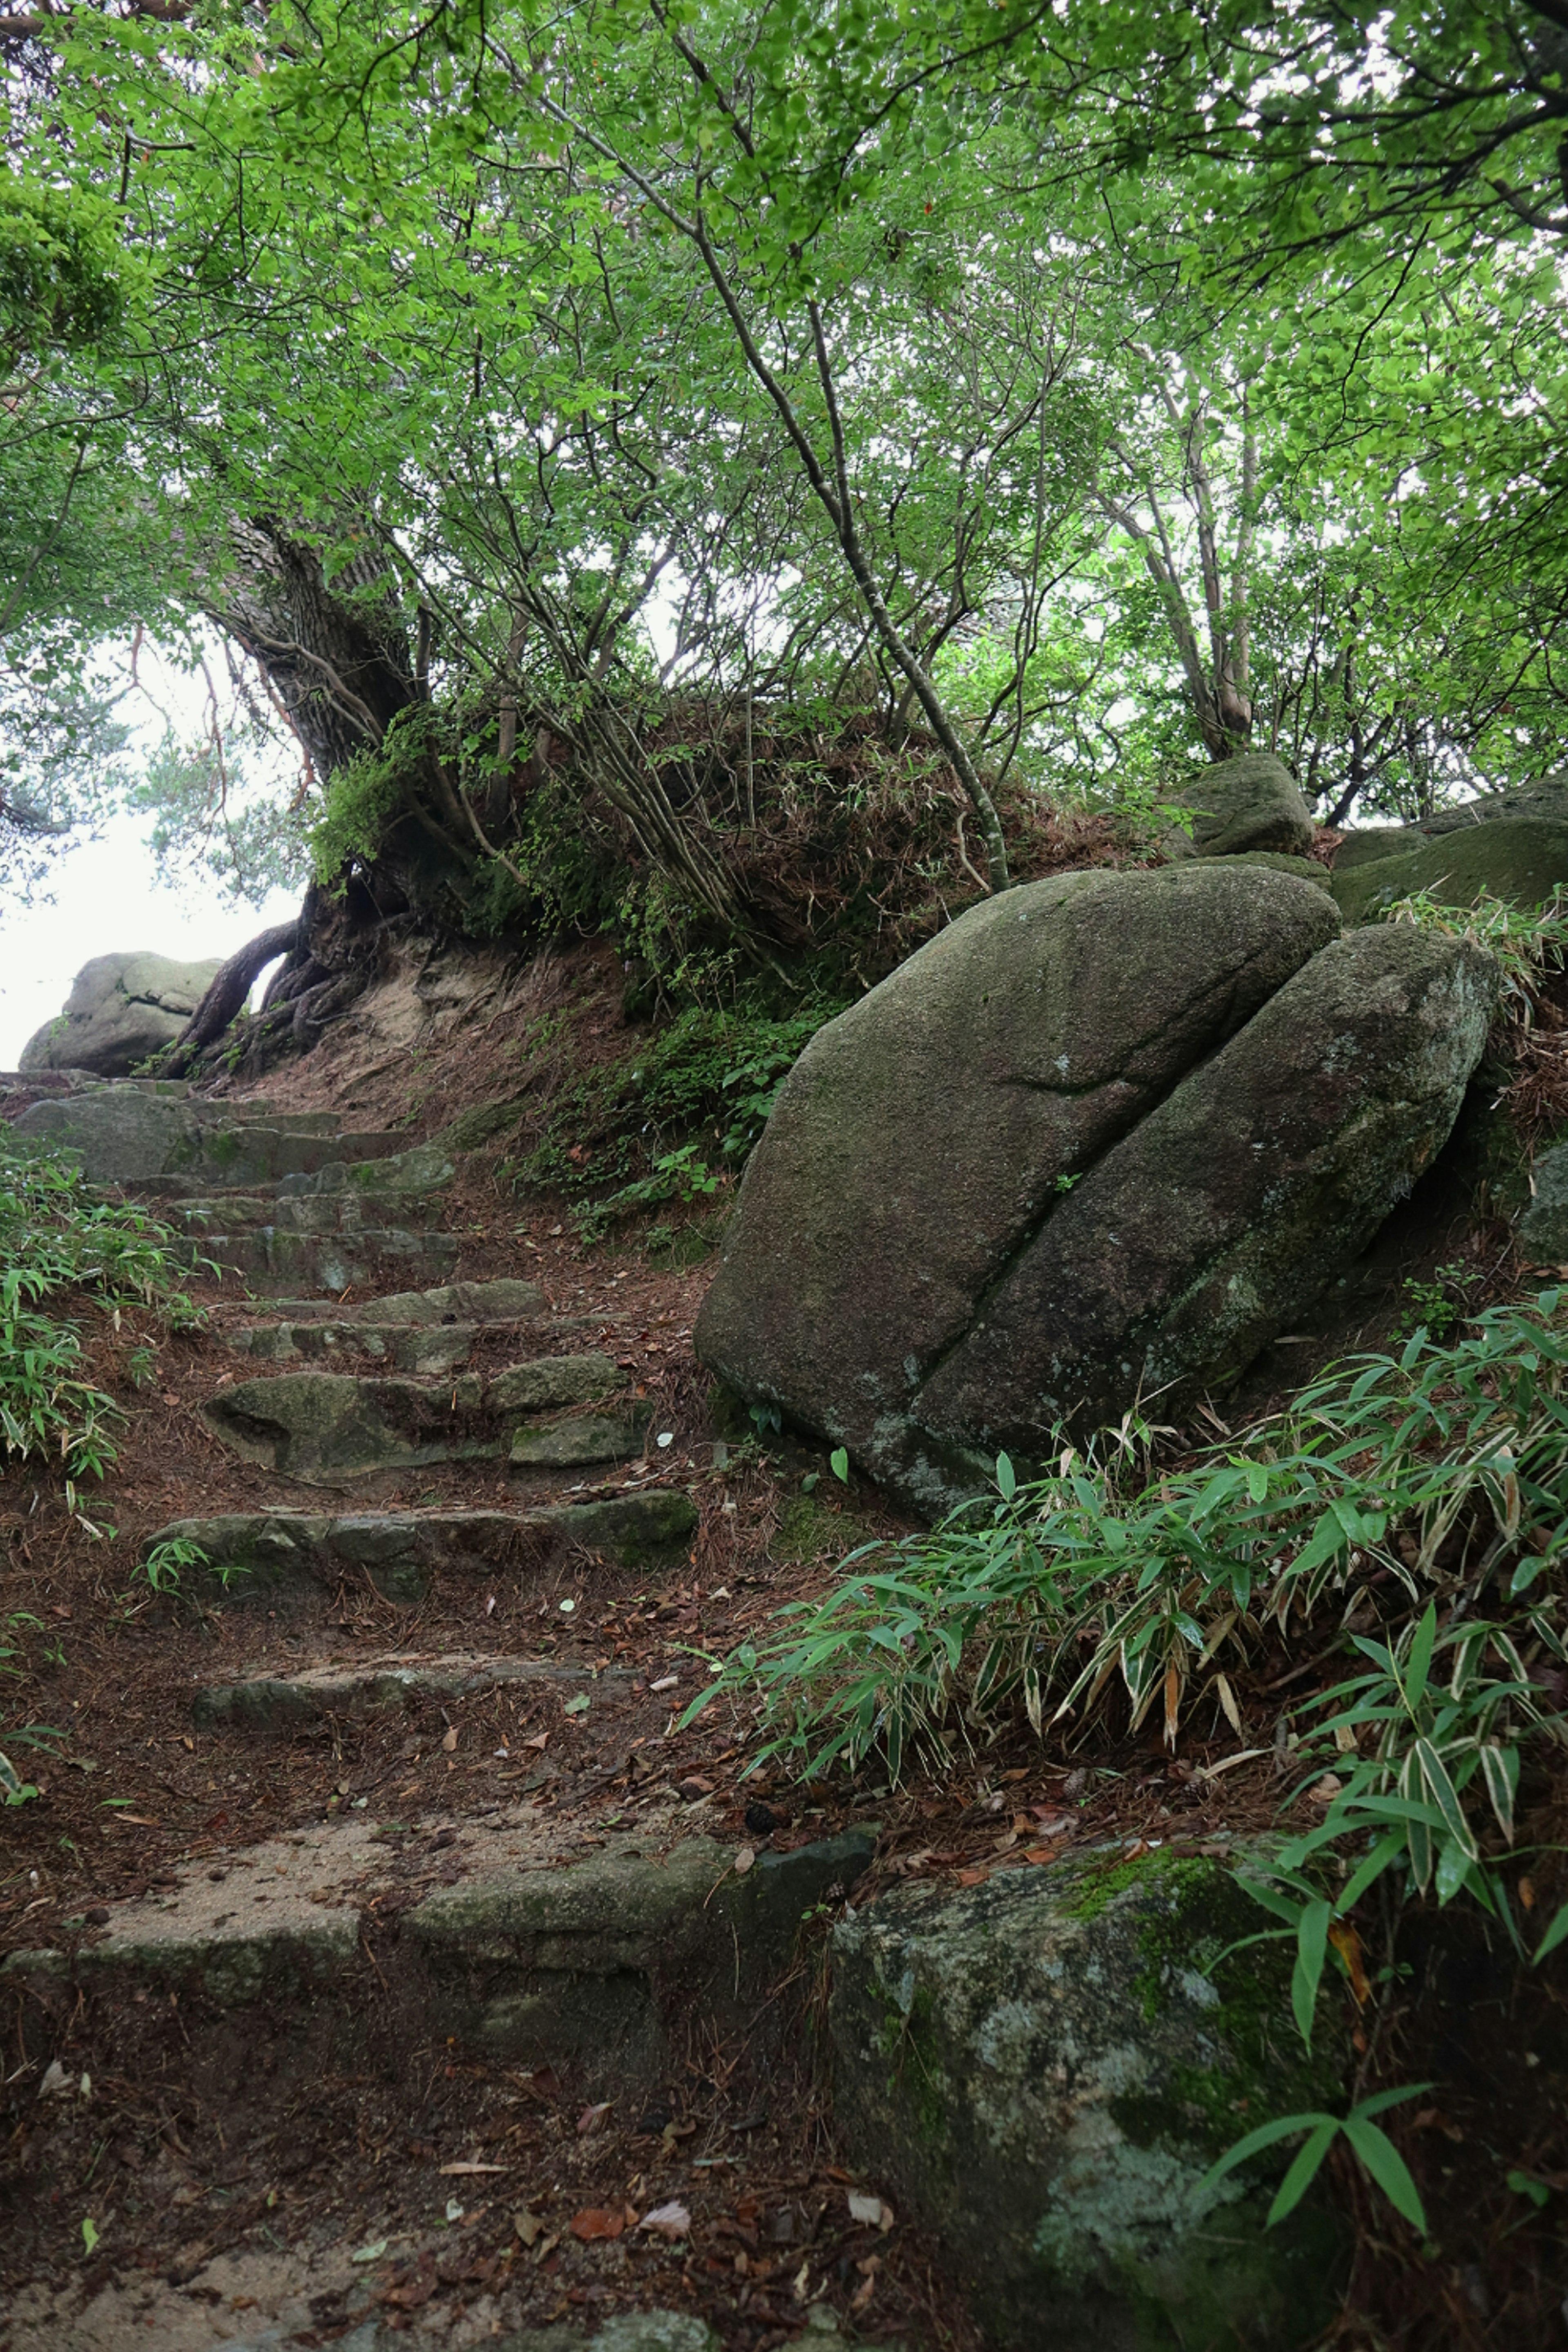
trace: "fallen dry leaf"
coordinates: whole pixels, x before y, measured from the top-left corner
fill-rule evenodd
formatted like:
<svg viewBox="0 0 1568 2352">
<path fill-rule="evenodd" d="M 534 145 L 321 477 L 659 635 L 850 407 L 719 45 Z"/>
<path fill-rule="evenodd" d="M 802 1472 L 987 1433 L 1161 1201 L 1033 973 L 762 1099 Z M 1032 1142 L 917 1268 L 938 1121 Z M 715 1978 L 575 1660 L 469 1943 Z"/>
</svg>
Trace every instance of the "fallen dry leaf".
<svg viewBox="0 0 1568 2352">
<path fill-rule="evenodd" d="M 1036 1806 L 1030 1809 L 1035 1820 L 1035 1834 L 1043 1839 L 1051 1839 L 1066 1834 L 1077 1827 L 1077 1816 L 1073 1813 L 1045 1806 Z"/>
<path fill-rule="evenodd" d="M 732 1867 L 737 1876 L 743 1875 L 751 1870 L 755 1861 L 755 1853 L 753 1849 L 748 1846 L 743 1846 L 737 1851 Z"/>
<path fill-rule="evenodd" d="M 851 2189 L 847 2190 L 847 2208 L 852 2220 L 859 2223 L 873 2226 L 885 2232 L 894 2227 L 894 2211 L 876 2193 Z"/>
<path fill-rule="evenodd" d="M 957 1884 L 962 1887 L 971 1887 L 985 1883 L 991 1874 L 987 1866 L 974 1866 L 960 1870 L 956 1874 Z"/>
<path fill-rule="evenodd" d="M 1359 2006 L 1364 2006 L 1371 1997 L 1372 1989 L 1364 1969 L 1361 1939 L 1354 1927 L 1345 1921 L 1334 1921 L 1328 1929 L 1328 1940 L 1343 1959 L 1348 1972 L 1353 1995 Z"/>
<path fill-rule="evenodd" d="M 647 2212 L 637 2225 L 639 2230 L 650 2231 L 668 2240 L 673 2241 L 687 2237 L 690 2230 L 690 2215 L 688 2208 L 679 2200 L 672 2200 Z"/>
<path fill-rule="evenodd" d="M 579 2115 L 576 2128 L 578 2137 L 587 2136 L 598 2130 L 610 2112 L 613 2102 L 604 2102 L 587 2107 Z"/>
<path fill-rule="evenodd" d="M 542 2219 L 529 2211 L 521 2211 L 513 2215 L 513 2225 L 516 2235 L 525 2248 L 531 2248 L 547 2227 Z"/>
<path fill-rule="evenodd" d="M 477 2161 L 457 2161 L 438 2167 L 438 2177 L 468 2177 L 500 2174 L 510 2168 L 499 2164 Z"/>
<path fill-rule="evenodd" d="M 447 1728 L 444 1734 L 440 1744 L 443 1751 L 449 1754 L 456 1750 L 458 1739 L 458 1732 L 456 1725 Z"/>
<path fill-rule="evenodd" d="M 626 2231 L 625 2212 L 617 2209 L 588 2208 L 573 2216 L 570 2226 L 573 2234 L 584 2242 L 616 2239 Z"/>
</svg>

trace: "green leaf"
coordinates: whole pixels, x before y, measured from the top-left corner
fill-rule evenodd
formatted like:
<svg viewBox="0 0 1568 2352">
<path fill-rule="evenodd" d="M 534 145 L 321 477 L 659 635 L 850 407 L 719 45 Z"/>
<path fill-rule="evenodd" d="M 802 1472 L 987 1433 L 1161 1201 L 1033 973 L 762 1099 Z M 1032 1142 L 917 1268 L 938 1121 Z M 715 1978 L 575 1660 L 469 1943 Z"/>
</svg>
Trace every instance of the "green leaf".
<svg viewBox="0 0 1568 2352">
<path fill-rule="evenodd" d="M 1558 1911 L 1533 1955 L 1532 1965 L 1537 1965 L 1568 1937 L 1568 1904 L 1564 1904 Z"/>
<path fill-rule="evenodd" d="M 1291 2000 L 1296 2021 L 1307 2047 L 1310 2049 L 1316 2001 L 1325 1964 L 1328 1931 L 1333 1916 L 1333 1905 L 1320 1898 L 1305 1906 L 1298 1927 L 1298 1948 L 1291 1986 Z"/>
<path fill-rule="evenodd" d="M 847 1486 L 849 1475 L 849 1458 L 847 1449 L 840 1447 L 834 1450 L 829 1458 L 829 1467 L 835 1477 Z"/>
<path fill-rule="evenodd" d="M 1405 1702 L 1414 1713 L 1426 1695 L 1436 1632 L 1436 1603 L 1430 1602 L 1415 1630 L 1403 1679 Z"/>
<path fill-rule="evenodd" d="M 1007 1454 L 1003 1453 L 997 1455 L 995 1465 L 996 1484 L 1005 1502 L 1012 1502 L 1016 1493 L 1017 1484 L 1013 1464 Z"/>
<path fill-rule="evenodd" d="M 1356 2108 L 1342 2126 L 1347 2139 L 1364 2168 L 1401 2215 L 1425 2237 L 1428 2233 L 1425 2211 L 1415 2183 L 1405 2160 L 1380 2127 L 1367 2119 L 1364 2106 Z"/>
<path fill-rule="evenodd" d="M 1270 2206 L 1266 2226 L 1272 2227 L 1288 2217 L 1309 2189 L 1342 2126 L 1337 2119 L 1327 2116 L 1319 2122 L 1295 2157 Z"/>
<path fill-rule="evenodd" d="M 1315 2131 L 1326 2124 L 1337 2129 L 1337 2119 L 1317 2111 L 1279 2117 L 1252 2130 L 1226 2151 L 1194 2187 L 1193 2199 L 1201 2200 L 1213 2186 L 1241 2164 L 1284 2139 L 1304 2131 Z"/>
</svg>

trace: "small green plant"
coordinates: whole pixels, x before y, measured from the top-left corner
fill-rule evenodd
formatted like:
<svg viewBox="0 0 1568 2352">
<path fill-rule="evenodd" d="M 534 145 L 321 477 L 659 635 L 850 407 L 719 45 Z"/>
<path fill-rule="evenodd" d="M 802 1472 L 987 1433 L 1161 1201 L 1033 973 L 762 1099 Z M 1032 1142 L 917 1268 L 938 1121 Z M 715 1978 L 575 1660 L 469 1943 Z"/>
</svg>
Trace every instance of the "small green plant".
<svg viewBox="0 0 1568 2352">
<path fill-rule="evenodd" d="M 42 1725 L 30 1724 L 14 1727 L 6 1735 L 8 1746 L 15 1748 L 31 1748 L 49 1757 L 57 1752 L 54 1743 L 61 1742 L 68 1737 L 62 1729 Z M 0 1753 L 0 1802 L 8 1807 L 19 1806 L 37 1798 L 40 1792 L 37 1785 L 23 1780 L 7 1754 Z"/>
<path fill-rule="evenodd" d="M 1194 2200 L 1202 2200 L 1232 2169 L 1282 2140 L 1304 2133 L 1306 2137 L 1278 2189 L 1265 2226 L 1273 2227 L 1293 2211 L 1310 2188 L 1336 2139 L 1343 2137 L 1359 2164 L 1400 2214 L 1426 2237 L 1426 2214 L 1414 2180 L 1402 2157 L 1373 2118 L 1432 2086 L 1429 2083 L 1385 2090 L 1358 2104 L 1343 2117 L 1313 2111 L 1275 2118 L 1252 2131 L 1228 2149 L 1196 2186 Z"/>
<path fill-rule="evenodd" d="M 1455 1263 L 1437 1267 L 1431 1280 L 1424 1283 L 1413 1276 L 1402 1284 L 1403 1308 L 1391 1331 L 1390 1339 L 1396 1344 L 1422 1329 L 1433 1339 L 1440 1340 L 1465 1318 L 1464 1294 L 1479 1278 L 1475 1269 Z"/>
<path fill-rule="evenodd" d="M 118 1432 L 125 1416 L 110 1397 L 80 1373 L 82 1345 L 75 1314 L 62 1311 L 68 1299 L 97 1305 L 119 1328 L 123 1310 L 132 1305 L 152 1309 L 172 1328 L 190 1328 L 203 1319 L 182 1288 L 174 1234 L 134 1206 L 116 1202 L 87 1182 L 75 1162 L 51 1154 L 28 1155 L 0 1133 L 0 1453 L 13 1460 L 54 1463 L 64 1474 L 73 1511 L 75 1481 L 100 1477 L 116 1457 Z"/>
<path fill-rule="evenodd" d="M 186 1538 L 171 1538 L 151 1548 L 142 1564 L 142 1573 L 153 1592 L 172 1593 L 179 1591 L 183 1573 L 186 1569 L 207 1566 L 207 1556 L 199 1545 Z"/>
<path fill-rule="evenodd" d="M 691 1007 L 623 1062 L 593 1072 L 557 1092 L 540 1143 L 512 1171 L 521 1191 L 559 1191 L 585 1197 L 575 1221 L 594 1239 L 616 1217 L 670 1200 L 689 1201 L 717 1192 L 726 1169 L 737 1173 L 761 1133 L 781 1084 L 816 1029 L 843 1007 L 837 1002 L 818 1002 L 780 1020 L 750 999 L 730 1010 Z"/>
<path fill-rule="evenodd" d="M 1546 973 L 1562 966 L 1568 950 L 1568 906 L 1561 885 L 1542 906 L 1523 909 L 1484 892 L 1468 909 L 1445 904 L 1428 889 L 1392 902 L 1381 914 L 1382 920 L 1475 940 L 1490 952 L 1502 969 L 1505 1003 L 1528 1020 Z"/>
</svg>

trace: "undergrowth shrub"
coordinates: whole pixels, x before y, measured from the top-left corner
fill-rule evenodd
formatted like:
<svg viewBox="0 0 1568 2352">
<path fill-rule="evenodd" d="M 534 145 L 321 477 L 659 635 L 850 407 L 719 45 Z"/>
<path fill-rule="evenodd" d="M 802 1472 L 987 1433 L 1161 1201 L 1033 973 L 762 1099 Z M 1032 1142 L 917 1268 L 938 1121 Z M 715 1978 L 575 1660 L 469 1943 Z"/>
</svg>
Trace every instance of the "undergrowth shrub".
<svg viewBox="0 0 1568 2352">
<path fill-rule="evenodd" d="M 1273 1924 L 1259 1936 L 1294 1943 L 1291 2010 L 1309 2048 L 1325 1973 L 1335 1971 L 1358 2008 L 1357 2049 L 1367 2052 L 1379 1989 L 1397 1981 L 1396 1921 L 1408 1901 L 1468 1899 L 1527 1963 L 1568 1941 L 1568 1903 L 1534 1920 L 1541 1887 L 1562 1878 L 1555 1845 L 1521 1833 L 1553 1783 L 1543 1767 L 1568 1744 L 1563 1565 L 1568 1553 L 1568 1316 L 1552 1290 L 1477 1316 L 1463 1337 L 1441 1343 L 1421 1327 L 1397 1353 L 1367 1353 L 1333 1367 L 1240 1440 L 1168 1470 L 1152 1471 L 1142 1433 L 1128 1425 L 1084 1449 L 1065 1443 L 1050 1475 L 1026 1485 L 998 1457 L 995 1501 L 923 1535 L 862 1547 L 827 1598 L 785 1611 L 774 1639 L 740 1646 L 685 1720 L 722 1694 L 760 1714 L 763 1758 L 784 1755 L 806 1777 L 878 1756 L 896 1781 L 915 1759 L 939 1774 L 1016 1724 L 1079 1745 L 1093 1726 L 1134 1732 L 1155 1714 L 1169 1747 L 1200 1709 L 1245 1744 L 1222 1767 L 1272 1754 L 1290 1805 L 1310 1796 L 1321 1817 L 1241 1877 Z M 1291 2115 L 1263 2123 L 1224 2156 L 1198 2193 L 1266 2147 L 1293 2136 L 1302 2142 L 1268 2218 L 1283 2220 L 1340 2141 L 1414 2229 L 1426 2230 L 1414 2178 L 1375 2119 L 1426 2084 L 1363 2098 L 1345 2115 Z M 1239 1665 L 1276 1676 L 1280 1654 L 1321 1668 L 1279 1713 L 1270 1742 L 1251 1748 Z M 1363 1934 L 1382 1936 L 1381 1960 L 1363 1949 Z"/>
<path fill-rule="evenodd" d="M 1568 1332 L 1556 1291 L 1478 1316 L 1463 1339 L 1442 1345 L 1419 1328 L 1399 1352 L 1363 1355 L 1331 1369 L 1242 1441 L 1155 1474 L 1128 1425 L 1079 1448 L 1065 1442 L 1051 1475 L 1022 1485 L 1003 1455 L 990 1510 L 958 1512 L 932 1532 L 867 1546 L 846 1560 L 847 1580 L 823 1601 L 785 1610 L 775 1640 L 739 1649 L 712 1689 L 759 1701 L 772 1753 L 787 1752 L 809 1773 L 879 1752 L 895 1778 L 913 1753 L 935 1769 L 1013 1716 L 1080 1738 L 1120 1692 L 1131 1731 L 1156 1711 L 1173 1747 L 1182 1720 L 1204 1703 L 1243 1732 L 1233 1665 L 1330 1629 L 1403 1657 L 1432 1609 L 1433 1642 L 1450 1624 L 1464 1627 L 1464 1690 L 1507 1685 L 1509 1720 L 1558 1737 L 1555 1707 L 1535 1706 L 1523 1687 L 1539 1660 L 1566 1664 L 1559 1585 L 1568 1538 Z M 1464 1733 L 1456 1767 L 1469 1788 L 1493 1727 Z M 1435 1860 L 1454 1842 L 1469 1853 L 1458 1810 L 1437 1833 Z"/>
<path fill-rule="evenodd" d="M 112 1199 L 89 1184 L 73 1160 L 22 1152 L 0 1129 L 0 1452 L 7 1462 L 54 1463 L 72 1484 L 85 1476 L 100 1477 L 116 1456 L 115 1432 L 124 1417 L 111 1398 L 80 1374 L 82 1345 L 76 1319 L 89 1302 L 115 1320 L 130 1305 L 152 1308 L 169 1328 L 184 1328 L 201 1319 L 183 1289 L 174 1233 L 141 1210 Z"/>
<path fill-rule="evenodd" d="M 573 1221 L 586 1238 L 598 1238 L 616 1218 L 638 1209 L 713 1194 L 728 1176 L 737 1174 L 762 1131 L 784 1078 L 817 1029 L 843 1007 L 823 999 L 780 1018 L 744 999 L 733 1009 L 692 1007 L 620 1062 L 586 1074 L 554 1096 L 545 1129 L 531 1152 L 510 1171 L 520 1191 L 560 1191 L 577 1199 Z"/>
</svg>

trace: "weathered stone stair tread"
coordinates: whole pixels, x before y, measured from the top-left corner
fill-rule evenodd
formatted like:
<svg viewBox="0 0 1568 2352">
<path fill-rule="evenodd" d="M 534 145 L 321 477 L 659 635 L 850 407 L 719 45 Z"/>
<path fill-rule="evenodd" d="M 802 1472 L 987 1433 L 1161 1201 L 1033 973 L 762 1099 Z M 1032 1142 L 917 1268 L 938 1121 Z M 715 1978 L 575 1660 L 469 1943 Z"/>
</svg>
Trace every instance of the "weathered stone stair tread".
<svg viewBox="0 0 1568 2352">
<path fill-rule="evenodd" d="M 289 1362 L 300 1359 L 329 1360 L 340 1355 L 365 1354 L 403 1372 L 431 1375 L 466 1365 L 477 1341 L 489 1327 L 470 1323 L 455 1323 L 435 1326 L 308 1320 L 300 1322 L 247 1326 L 226 1334 L 227 1345 L 261 1361 Z"/>
<path fill-rule="evenodd" d="M 553 1467 L 618 1459 L 639 1451 L 649 1414 L 647 1406 L 622 1406 L 616 1412 L 580 1412 L 570 1422 L 537 1424 L 526 1432 L 528 1450 L 520 1456 L 513 1435 L 518 1415 L 593 1404 L 626 1384 L 614 1361 L 597 1353 L 542 1359 L 506 1369 L 488 1383 L 472 1372 L 435 1382 L 400 1375 L 365 1376 L 316 1370 L 265 1374 L 218 1391 L 204 1410 L 207 1424 L 231 1450 L 278 1473 L 313 1483 L 452 1460 L 496 1458 L 512 1448 L 512 1456 Z"/>
<path fill-rule="evenodd" d="M 193 1717 L 200 1728 L 233 1727 L 256 1732 L 282 1732 L 333 1717 L 368 1716 L 430 1700 L 459 1699 L 510 1685 L 588 1685 L 597 1693 L 626 1693 L 633 1680 L 628 1672 L 610 1670 L 595 1675 L 590 1668 L 533 1658 L 489 1654 L 449 1654 L 432 1657 L 393 1655 L 354 1664 L 341 1663 L 306 1668 L 295 1674 L 262 1674 L 198 1690 L 193 1702 Z"/>
<path fill-rule="evenodd" d="M 256 1109 L 254 1106 L 217 1106 L 113 1086 L 34 1102 L 16 1121 L 12 1131 L 19 1139 L 71 1151 L 94 1181 L 157 1189 L 193 1190 L 196 1184 L 274 1183 L 291 1174 L 309 1174 L 334 1162 L 363 1164 L 407 1150 L 407 1137 L 393 1130 L 342 1134 L 335 1125 L 312 1117 L 234 1117 L 234 1110 Z"/>
<path fill-rule="evenodd" d="M 383 1259 L 422 1262 L 433 1272 L 450 1271 L 458 1255 L 459 1243 L 448 1233 L 367 1226 L 345 1233 L 321 1234 L 256 1228 L 237 1234 L 201 1234 L 179 1244 L 193 1268 L 207 1261 L 237 1276 L 258 1297 L 279 1290 L 292 1293 L 305 1284 L 333 1294 L 368 1283 Z"/>
<path fill-rule="evenodd" d="M 276 1311 L 300 1318 L 329 1318 L 334 1321 L 365 1320 L 377 1325 L 434 1325 L 462 1320 L 480 1325 L 528 1319 L 544 1311 L 548 1304 L 539 1285 L 523 1280 L 500 1280 L 490 1282 L 465 1282 L 425 1289 L 388 1294 L 348 1304 L 329 1301 L 280 1299 L 275 1302 Z"/>
<path fill-rule="evenodd" d="M 166 1893 L 110 1906 L 108 1927 L 70 1952 L 54 1948 L 14 1952 L 0 1967 L 0 1989 L 121 1999 L 177 1993 L 188 2032 L 200 2002 L 222 2013 L 256 2009 L 342 2053 L 364 2026 L 353 1989 L 363 1981 L 396 2004 L 421 2047 L 448 2039 L 501 2061 L 579 2061 L 592 2080 L 657 2082 L 668 2067 L 697 1981 L 721 2001 L 752 2005 L 792 1957 L 802 1915 L 859 1875 L 875 1848 L 868 1828 L 785 1853 L 763 1852 L 741 1873 L 736 1846 L 686 1834 L 679 1801 L 667 1798 L 599 1825 L 572 1824 L 523 1801 L 432 1831 L 342 1817 L 185 1866 Z M 390 1934 L 373 1906 L 395 1895 L 418 1896 Z"/>
<path fill-rule="evenodd" d="M 198 1239 L 217 1229 L 235 1234 L 257 1229 L 311 1234 L 353 1234 L 370 1224 L 384 1223 L 392 1214 L 414 1230 L 426 1229 L 442 1215 L 441 1204 L 411 1193 L 366 1193 L 339 1191 L 287 1195 L 280 1193 L 238 1193 L 184 1201 L 165 1212 L 165 1222 Z"/>
<path fill-rule="evenodd" d="M 170 1541 L 199 1545 L 215 1575 L 223 1570 L 234 1578 L 229 1597 L 242 1599 L 251 1591 L 269 1601 L 362 1572 L 387 1600 L 411 1601 L 423 1598 L 435 1572 L 488 1573 L 523 1567 L 543 1574 L 564 1543 L 604 1555 L 626 1569 L 656 1567 L 686 1544 L 699 1522 L 692 1498 L 678 1489 L 664 1488 L 586 1502 L 540 1507 L 521 1512 L 492 1510 L 407 1511 L 336 1515 L 285 1509 L 179 1519 L 147 1538 L 146 1551 Z"/>
</svg>

